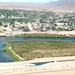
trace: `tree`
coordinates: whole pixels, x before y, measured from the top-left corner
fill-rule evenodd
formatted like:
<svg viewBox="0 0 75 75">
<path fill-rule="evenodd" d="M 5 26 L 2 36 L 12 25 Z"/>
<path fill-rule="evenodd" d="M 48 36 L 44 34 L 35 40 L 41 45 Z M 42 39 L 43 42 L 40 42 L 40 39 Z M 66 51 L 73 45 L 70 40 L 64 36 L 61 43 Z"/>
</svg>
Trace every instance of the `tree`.
<svg viewBox="0 0 75 75">
<path fill-rule="evenodd" d="M 2 22 L 0 22 L 0 26 L 2 26 Z"/>
<path fill-rule="evenodd" d="M 25 32 L 30 31 L 27 25 L 23 30 L 23 31 L 27 31 Z"/>
</svg>

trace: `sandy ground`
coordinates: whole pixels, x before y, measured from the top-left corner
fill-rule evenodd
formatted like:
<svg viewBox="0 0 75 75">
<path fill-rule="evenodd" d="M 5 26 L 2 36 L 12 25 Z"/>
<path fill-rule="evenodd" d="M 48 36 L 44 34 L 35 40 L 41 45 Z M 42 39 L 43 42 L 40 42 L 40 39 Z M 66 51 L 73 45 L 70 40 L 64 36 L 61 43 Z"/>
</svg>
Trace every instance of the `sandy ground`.
<svg viewBox="0 0 75 75">
<path fill-rule="evenodd" d="M 22 32 L 16 31 L 12 31 L 12 33 L 11 32 L 9 36 L 13 35 L 12 36 L 16 35 L 25 34 L 52 34 L 65 35 L 70 36 L 71 35 L 75 35 L 75 31 L 54 31 L 42 32 L 33 31 L 29 32 Z M 6 33 L 0 33 L 0 36 L 6 36 Z"/>
<path fill-rule="evenodd" d="M 19 62 L 5 63 L 1 63 L 0 66 L 0 75 L 51 75 L 49 74 L 54 75 L 62 75 L 60 74 L 65 75 L 66 75 L 68 74 L 66 73 L 70 73 L 67 75 L 73 75 L 75 75 L 75 56 L 71 56 L 67 57 L 55 57 L 45 58 L 41 58 L 33 60 Z M 40 62 L 47 62 L 48 60 L 49 63 L 44 64 L 39 66 L 35 66 L 33 63 L 32 65 L 29 63 Z M 50 63 L 50 61 L 55 61 L 51 63 Z M 67 61 L 63 61 L 64 60 L 69 60 Z M 62 61 L 62 62 L 58 62 L 58 61 Z M 74 74 L 71 74 L 72 73 Z"/>
<path fill-rule="evenodd" d="M 14 35 L 20 34 L 18 35 L 23 34 L 35 34 L 33 33 L 38 34 L 52 34 L 65 35 L 75 35 L 75 31 L 54 31 L 42 32 L 33 31 L 31 32 L 13 32 L 13 36 Z"/>
<path fill-rule="evenodd" d="M 75 75 L 75 69 L 71 70 L 64 70 L 58 71 L 54 71 L 50 72 L 52 71 L 42 72 L 30 73 L 26 74 L 26 73 L 14 74 L 13 75 Z M 9 74 L 11 75 L 13 74 Z"/>
</svg>

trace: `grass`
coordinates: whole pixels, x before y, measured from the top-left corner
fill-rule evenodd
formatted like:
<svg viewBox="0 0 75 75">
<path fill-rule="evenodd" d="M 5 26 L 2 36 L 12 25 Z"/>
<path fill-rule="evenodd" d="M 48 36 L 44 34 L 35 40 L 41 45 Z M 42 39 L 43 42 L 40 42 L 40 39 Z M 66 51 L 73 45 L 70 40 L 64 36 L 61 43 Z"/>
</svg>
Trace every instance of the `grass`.
<svg viewBox="0 0 75 75">
<path fill-rule="evenodd" d="M 37 38 L 35 37 L 40 38 L 61 38 L 70 37 L 68 38 L 73 37 L 71 38 L 75 37 L 74 35 L 67 36 L 65 35 L 51 34 L 41 33 L 39 33 L 35 34 L 37 33 L 30 34 L 24 33 L 26 34 L 16 35 L 16 37 L 24 37 L 33 38 Z"/>
<path fill-rule="evenodd" d="M 63 56 L 74 56 L 75 54 L 75 41 L 30 41 L 26 40 L 28 41 L 18 41 L 8 42 L 8 43 L 16 53 L 26 60 L 34 59 L 35 58 L 48 57 Z"/>
</svg>

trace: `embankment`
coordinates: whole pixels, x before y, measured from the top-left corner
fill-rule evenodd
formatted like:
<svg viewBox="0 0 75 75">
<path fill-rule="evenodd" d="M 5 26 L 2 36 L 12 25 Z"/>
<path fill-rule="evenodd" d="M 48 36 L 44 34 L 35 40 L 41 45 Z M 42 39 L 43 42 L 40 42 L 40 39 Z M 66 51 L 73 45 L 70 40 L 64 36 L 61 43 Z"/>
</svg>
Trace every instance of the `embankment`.
<svg viewBox="0 0 75 75">
<path fill-rule="evenodd" d="M 3 51 L 7 52 L 14 60 L 15 61 L 21 61 L 23 59 L 15 53 L 11 48 L 9 44 L 6 42 L 3 43 L 4 47 Z"/>
</svg>

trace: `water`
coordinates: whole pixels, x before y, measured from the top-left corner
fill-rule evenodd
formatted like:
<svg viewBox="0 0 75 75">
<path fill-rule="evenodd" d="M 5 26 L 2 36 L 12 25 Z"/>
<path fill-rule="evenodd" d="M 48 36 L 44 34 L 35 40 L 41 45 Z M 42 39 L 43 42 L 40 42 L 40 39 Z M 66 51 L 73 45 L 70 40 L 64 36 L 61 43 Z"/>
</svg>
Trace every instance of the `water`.
<svg viewBox="0 0 75 75">
<path fill-rule="evenodd" d="M 53 63 L 53 61 L 49 61 L 51 62 L 38 62 L 32 63 L 30 64 L 35 64 L 35 66 L 38 66 L 43 65 L 49 63 Z"/>
<path fill-rule="evenodd" d="M 52 40 L 58 40 L 71 41 L 69 40 L 74 41 L 75 41 L 75 38 L 32 38 L 20 37 L 0 37 L 0 50 L 4 49 L 3 48 L 3 47 L 2 43 L 8 41 L 18 41 L 19 39 L 19 41 L 23 40 L 21 41 L 26 40 L 49 40 L 47 41 Z M 5 62 L 9 62 L 14 61 L 13 58 L 12 58 L 5 52 L 0 52 L 0 61 Z"/>
<path fill-rule="evenodd" d="M 21 41 L 26 40 L 48 40 L 46 41 L 53 40 L 58 40 L 71 41 L 75 41 L 75 38 L 32 38 L 20 37 L 0 37 L 0 50 L 4 49 L 3 48 L 3 47 L 2 43 L 8 41 L 18 41 L 18 40 L 20 41 L 23 40 Z"/>
<path fill-rule="evenodd" d="M 13 62 L 13 59 L 5 52 L 0 52 L 0 62 Z"/>
</svg>

